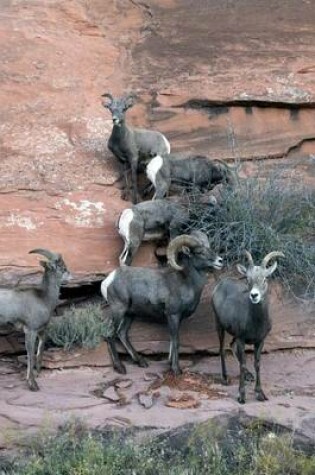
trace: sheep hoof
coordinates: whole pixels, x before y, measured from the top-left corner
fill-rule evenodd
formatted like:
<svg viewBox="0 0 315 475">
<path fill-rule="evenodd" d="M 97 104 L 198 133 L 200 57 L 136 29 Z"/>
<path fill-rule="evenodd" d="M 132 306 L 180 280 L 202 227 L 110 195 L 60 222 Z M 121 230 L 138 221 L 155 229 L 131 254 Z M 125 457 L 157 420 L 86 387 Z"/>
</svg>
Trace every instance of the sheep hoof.
<svg viewBox="0 0 315 475">
<path fill-rule="evenodd" d="M 172 372 L 175 377 L 177 377 L 181 375 L 182 374 L 182 370 L 179 368 L 175 368 L 177 369 L 172 369 Z"/>
<path fill-rule="evenodd" d="M 36 381 L 34 380 L 28 380 L 27 382 L 28 386 L 31 391 L 39 391 L 39 387 Z"/>
<path fill-rule="evenodd" d="M 259 401 L 267 401 L 268 399 L 268 398 L 264 393 L 263 391 L 258 391 L 260 392 L 256 392 L 256 399 Z"/>
<path fill-rule="evenodd" d="M 247 370 L 245 373 L 245 380 L 248 382 L 253 382 L 255 379 L 254 375 L 249 371 Z"/>
<path fill-rule="evenodd" d="M 245 404 L 245 397 L 241 396 L 239 396 L 238 399 L 237 399 L 240 404 Z"/>
<path fill-rule="evenodd" d="M 36 365 L 36 369 L 37 375 L 40 373 L 42 366 L 42 364 L 41 363 L 37 363 Z"/>
<path fill-rule="evenodd" d="M 121 194 L 121 198 L 123 201 L 127 201 L 131 200 L 129 198 L 129 194 L 128 190 L 124 190 L 126 189 L 122 190 Z"/>
<path fill-rule="evenodd" d="M 221 380 L 222 385 L 228 386 L 229 384 L 227 377 L 222 377 Z"/>
<path fill-rule="evenodd" d="M 126 368 L 123 364 L 119 364 L 114 365 L 114 370 L 120 374 L 125 374 L 127 373 Z"/>
<path fill-rule="evenodd" d="M 138 362 L 138 365 L 143 368 L 145 368 L 149 367 L 149 365 L 145 359 L 144 358 L 140 358 Z"/>
</svg>

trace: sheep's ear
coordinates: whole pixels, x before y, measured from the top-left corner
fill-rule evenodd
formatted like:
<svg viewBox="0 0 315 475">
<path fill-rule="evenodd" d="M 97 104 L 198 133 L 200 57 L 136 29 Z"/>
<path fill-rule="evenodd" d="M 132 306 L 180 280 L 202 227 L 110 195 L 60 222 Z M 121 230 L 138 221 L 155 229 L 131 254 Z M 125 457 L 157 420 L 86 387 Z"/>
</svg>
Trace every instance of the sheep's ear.
<svg viewBox="0 0 315 475">
<path fill-rule="evenodd" d="M 102 105 L 104 108 L 111 109 L 111 106 L 112 102 L 108 100 L 104 100 L 103 102 L 102 100 Z"/>
<path fill-rule="evenodd" d="M 272 275 L 276 269 L 277 267 L 277 261 L 275 261 L 273 265 L 267 268 L 266 268 L 264 273 L 265 277 L 268 277 Z"/>
<path fill-rule="evenodd" d="M 237 264 L 236 267 L 238 271 L 241 275 L 245 275 L 245 276 L 247 275 L 247 271 L 246 267 L 240 264 Z"/>
<path fill-rule="evenodd" d="M 126 110 L 134 105 L 135 101 L 135 96 L 133 94 L 129 94 L 125 99 L 124 104 L 125 102 L 125 110 Z"/>
<path fill-rule="evenodd" d="M 56 267 L 56 263 L 52 261 L 40 261 L 40 265 L 46 270 L 46 269 L 50 270 L 54 270 Z"/>
<path fill-rule="evenodd" d="M 105 98 L 104 99 L 102 102 L 103 107 L 111 109 L 110 108 L 113 101 L 113 97 L 112 95 L 108 93 L 103 93 L 101 97 Z"/>
<path fill-rule="evenodd" d="M 184 254 L 189 256 L 191 253 L 191 251 L 189 247 L 187 246 L 183 246 L 181 250 L 181 252 L 185 253 Z"/>
</svg>

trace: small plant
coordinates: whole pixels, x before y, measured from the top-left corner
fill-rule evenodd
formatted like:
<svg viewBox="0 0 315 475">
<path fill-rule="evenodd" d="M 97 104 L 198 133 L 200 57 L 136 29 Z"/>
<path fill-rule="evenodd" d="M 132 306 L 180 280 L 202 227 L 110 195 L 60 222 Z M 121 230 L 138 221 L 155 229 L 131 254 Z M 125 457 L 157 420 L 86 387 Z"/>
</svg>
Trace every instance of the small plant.
<svg viewBox="0 0 315 475">
<path fill-rule="evenodd" d="M 103 339 L 111 335 L 113 331 L 113 326 L 112 322 L 109 318 L 105 318 L 103 312 L 101 305 L 93 303 L 81 307 L 73 306 L 64 312 L 63 316 L 51 320 L 48 328 L 47 335 L 48 341 L 52 343 L 54 346 L 61 347 L 68 350 L 76 346 L 87 348 L 92 348 L 97 346 Z"/>
<path fill-rule="evenodd" d="M 313 475 L 315 468 L 315 456 L 307 455 L 294 448 L 291 437 L 264 430 L 243 429 L 237 422 L 233 430 L 226 428 L 219 431 L 214 429 L 212 424 L 199 427 L 192 431 L 188 439 L 184 437 L 174 443 L 171 437 L 146 439 L 143 443 L 137 442 L 131 433 L 111 431 L 103 434 L 90 431 L 78 421 L 72 421 L 59 430 L 56 435 L 40 434 L 36 437 L 27 452 L 12 464 L 6 466 L 5 475 L 167 475 Z"/>
</svg>

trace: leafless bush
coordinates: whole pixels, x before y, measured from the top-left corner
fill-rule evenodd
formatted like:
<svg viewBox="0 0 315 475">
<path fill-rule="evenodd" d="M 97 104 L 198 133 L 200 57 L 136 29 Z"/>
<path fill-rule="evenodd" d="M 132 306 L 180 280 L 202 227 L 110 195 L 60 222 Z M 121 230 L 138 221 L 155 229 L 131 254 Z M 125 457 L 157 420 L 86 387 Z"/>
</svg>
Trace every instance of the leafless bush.
<svg viewBox="0 0 315 475">
<path fill-rule="evenodd" d="M 213 208 L 198 204 L 195 199 L 191 201 L 191 227 L 200 229 L 206 233 L 217 251 L 225 256 L 228 267 L 243 258 L 243 250 L 248 249 L 256 261 L 260 262 L 264 255 L 273 250 L 283 251 L 285 258 L 281 260 L 277 274 L 285 287 L 297 298 L 310 299 L 315 299 L 315 192 L 306 186 L 297 178 L 292 177 L 289 179 L 280 174 L 272 174 L 268 178 L 257 176 L 242 181 L 236 189 L 226 188 L 221 189 L 220 205 L 213 214 Z"/>
</svg>

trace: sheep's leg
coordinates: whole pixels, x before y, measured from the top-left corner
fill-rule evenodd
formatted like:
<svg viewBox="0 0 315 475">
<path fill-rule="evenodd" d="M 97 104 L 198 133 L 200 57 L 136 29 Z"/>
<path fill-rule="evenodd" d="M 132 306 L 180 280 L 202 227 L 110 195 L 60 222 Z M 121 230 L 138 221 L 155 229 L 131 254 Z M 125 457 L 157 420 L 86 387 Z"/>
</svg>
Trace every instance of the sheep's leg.
<svg viewBox="0 0 315 475">
<path fill-rule="evenodd" d="M 35 347 L 37 336 L 37 332 L 24 328 L 25 336 L 25 343 L 27 354 L 27 383 L 30 390 L 38 392 L 39 388 L 34 376 L 34 367 L 35 351 Z"/>
<path fill-rule="evenodd" d="M 131 160 L 131 170 L 132 190 L 132 203 L 135 204 L 138 202 L 138 197 L 137 182 L 138 162 L 138 158 L 137 156 L 133 156 Z"/>
<path fill-rule="evenodd" d="M 122 266 L 129 265 L 126 262 L 129 254 L 130 252 L 129 245 L 127 241 L 125 241 L 124 247 L 122 252 L 121 253 L 119 257 L 119 261 L 121 267 Z"/>
<path fill-rule="evenodd" d="M 39 340 L 38 345 L 36 357 L 36 369 L 37 373 L 39 373 L 41 369 L 42 363 L 43 352 L 45 344 L 46 334 L 45 330 L 41 330 L 43 331 L 38 332 L 38 336 Z"/>
<path fill-rule="evenodd" d="M 245 367 L 245 380 L 249 382 L 251 382 L 255 381 L 255 378 L 253 374 Z M 236 353 L 236 340 L 234 337 L 230 345 L 232 352 L 236 360 L 237 358 L 238 360 Z"/>
<path fill-rule="evenodd" d="M 115 342 L 113 338 L 107 338 L 107 341 L 108 349 L 112 362 L 114 370 L 121 374 L 126 374 L 126 369 L 125 367 L 120 360 L 115 344 Z"/>
<path fill-rule="evenodd" d="M 126 250 L 122 260 L 120 257 L 120 265 L 125 265 L 130 266 L 135 255 L 140 247 L 142 235 L 139 237 L 135 235 L 134 235 L 131 242 L 125 244 L 125 248 Z M 122 256 L 124 252 L 125 251 L 120 255 Z"/>
<path fill-rule="evenodd" d="M 148 363 L 146 361 L 134 348 L 131 343 L 129 339 L 128 334 L 129 329 L 132 322 L 132 318 L 128 317 L 125 317 L 124 320 L 119 329 L 118 336 L 121 342 L 133 360 L 135 362 L 141 367 L 148 367 Z"/>
<path fill-rule="evenodd" d="M 171 344 L 170 348 L 171 364 L 171 369 L 175 376 L 181 374 L 181 370 L 179 366 L 178 354 L 179 350 L 179 334 L 180 318 L 178 314 L 174 314 L 169 316 L 168 320 L 168 324 L 170 333 Z"/>
<path fill-rule="evenodd" d="M 154 182 L 155 191 L 152 200 L 161 199 L 162 199 L 167 196 L 169 191 L 170 185 L 170 180 L 164 178 L 158 173 L 157 172 L 155 179 L 155 184 Z"/>
<path fill-rule="evenodd" d="M 228 385 L 227 373 L 226 369 L 225 356 L 224 342 L 225 336 L 225 332 L 223 328 L 218 325 L 217 330 L 219 338 L 220 350 L 221 368 L 222 380 L 222 384 L 227 385 Z"/>
<path fill-rule="evenodd" d="M 264 343 L 265 342 L 259 342 L 261 343 L 256 343 L 254 346 L 254 352 L 256 377 L 255 391 L 257 400 L 262 401 L 268 400 L 268 398 L 263 391 L 261 387 L 260 374 L 260 358 Z"/>
<path fill-rule="evenodd" d="M 245 402 L 245 384 L 246 364 L 245 349 L 245 345 L 242 341 L 238 340 L 236 340 L 236 353 L 240 366 L 239 388 L 239 392 L 238 401 L 239 403 L 244 404 Z"/>
<path fill-rule="evenodd" d="M 124 200 L 129 200 L 130 189 L 129 178 L 128 176 L 130 171 L 130 167 L 128 161 L 124 161 L 120 163 L 120 181 L 122 181 L 122 186 L 119 187 L 124 189 L 122 189 L 121 198 Z"/>
</svg>

